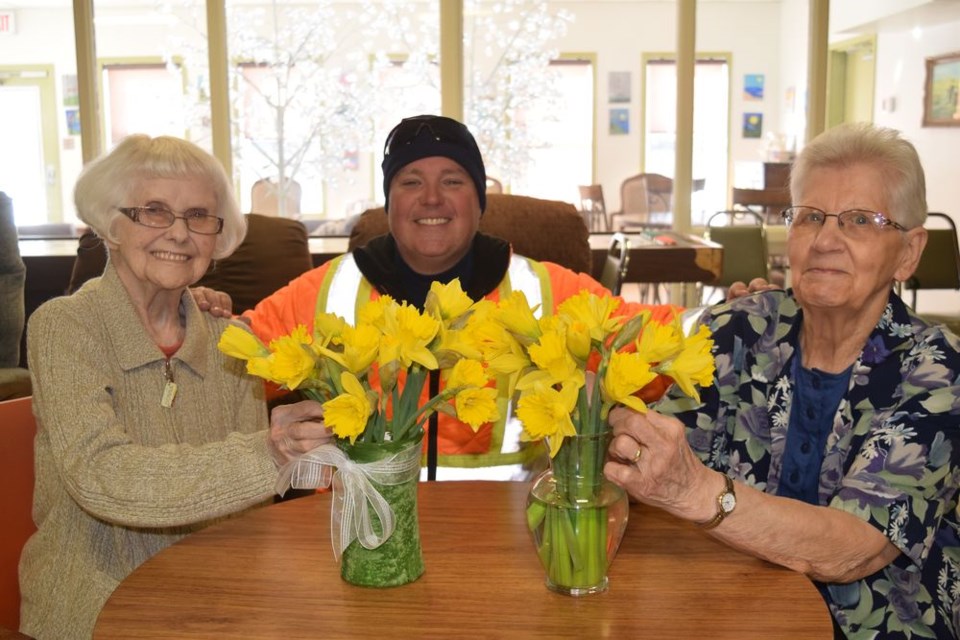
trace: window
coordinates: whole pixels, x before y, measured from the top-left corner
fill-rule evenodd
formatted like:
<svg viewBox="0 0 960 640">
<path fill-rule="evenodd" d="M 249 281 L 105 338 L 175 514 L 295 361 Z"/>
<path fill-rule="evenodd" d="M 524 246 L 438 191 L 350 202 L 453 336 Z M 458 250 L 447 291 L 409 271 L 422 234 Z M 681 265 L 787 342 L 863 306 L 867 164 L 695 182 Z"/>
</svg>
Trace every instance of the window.
<svg viewBox="0 0 960 640">
<path fill-rule="evenodd" d="M 553 60 L 550 67 L 556 72 L 557 100 L 540 100 L 533 103 L 526 113 L 526 126 L 530 128 L 532 139 L 544 141 L 542 145 L 530 150 L 532 161 L 525 175 L 511 186 L 511 192 L 548 199 L 579 202 L 577 185 L 593 183 L 594 89 L 594 64 L 589 59 Z"/>
<path fill-rule="evenodd" d="M 694 77 L 693 180 L 704 179 L 704 189 L 693 193 L 691 203 L 691 223 L 695 225 L 704 223 L 710 213 L 726 208 L 728 179 L 729 63 L 726 59 L 697 59 Z M 671 59 L 652 59 L 645 62 L 644 171 L 673 177 L 675 164 L 676 122 L 676 62 Z"/>
<path fill-rule="evenodd" d="M 111 148 L 128 135 L 140 132 L 151 136 L 166 135 L 184 137 L 188 130 L 185 112 L 182 70 L 176 66 L 167 67 L 164 63 L 119 63 L 103 63 L 102 72 L 103 106 L 107 143 L 106 148 Z"/>
</svg>

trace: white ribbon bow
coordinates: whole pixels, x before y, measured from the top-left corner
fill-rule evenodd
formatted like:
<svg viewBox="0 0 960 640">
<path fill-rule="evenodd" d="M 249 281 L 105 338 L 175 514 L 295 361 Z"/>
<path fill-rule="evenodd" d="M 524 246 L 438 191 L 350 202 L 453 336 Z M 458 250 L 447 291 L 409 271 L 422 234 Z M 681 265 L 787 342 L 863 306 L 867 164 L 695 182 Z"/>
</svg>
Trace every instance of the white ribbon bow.
<svg viewBox="0 0 960 640">
<path fill-rule="evenodd" d="M 383 485 L 397 485 L 419 476 L 420 456 L 419 446 L 403 451 L 381 460 L 369 463 L 355 463 L 336 445 L 326 444 L 313 449 L 281 467 L 275 488 L 280 496 L 289 488 L 302 489 L 328 488 L 333 483 L 333 499 L 331 507 L 331 539 L 337 561 L 355 538 L 366 549 L 376 549 L 392 535 L 395 525 L 394 514 L 389 504 L 374 486 L 373 481 Z M 380 524 L 381 535 L 375 534 L 368 504 Z"/>
</svg>

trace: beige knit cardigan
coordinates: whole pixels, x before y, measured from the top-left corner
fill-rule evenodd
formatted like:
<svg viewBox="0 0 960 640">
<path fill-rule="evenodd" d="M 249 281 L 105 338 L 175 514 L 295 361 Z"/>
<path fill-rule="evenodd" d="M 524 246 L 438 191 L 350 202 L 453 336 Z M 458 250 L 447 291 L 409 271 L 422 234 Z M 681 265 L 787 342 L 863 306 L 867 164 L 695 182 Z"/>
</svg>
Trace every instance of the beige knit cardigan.
<svg viewBox="0 0 960 640">
<path fill-rule="evenodd" d="M 109 264 L 102 278 L 91 280 L 78 293 L 46 302 L 31 317 L 28 328 L 28 360 L 34 387 L 34 409 L 38 422 L 34 516 L 38 530 L 27 543 L 20 560 L 21 631 L 38 638 L 90 638 L 99 611 L 118 583 L 141 563 L 180 538 L 228 515 L 267 500 L 278 472 L 267 448 L 267 417 L 262 384 L 244 373 L 244 364 L 219 352 L 215 344 L 228 321 L 202 314 L 187 292 L 180 298 L 186 325 L 185 342 L 170 361 L 178 392 L 170 409 L 159 404 L 165 383 L 164 356 L 147 335 L 114 268 Z"/>
</svg>

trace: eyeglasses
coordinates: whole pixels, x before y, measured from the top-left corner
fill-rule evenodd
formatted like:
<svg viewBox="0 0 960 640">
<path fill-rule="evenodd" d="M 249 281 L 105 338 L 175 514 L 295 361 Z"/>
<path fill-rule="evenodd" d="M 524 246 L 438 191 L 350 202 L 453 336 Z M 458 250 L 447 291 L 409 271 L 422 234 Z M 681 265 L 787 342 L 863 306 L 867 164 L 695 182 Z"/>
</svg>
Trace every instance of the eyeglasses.
<svg viewBox="0 0 960 640">
<path fill-rule="evenodd" d="M 119 211 L 136 223 L 151 228 L 170 228 L 177 219 L 183 219 L 189 231 L 199 234 L 208 235 L 215 235 L 221 233 L 223 226 L 223 219 L 215 215 L 208 214 L 206 209 L 198 208 L 184 210 L 184 215 L 179 216 L 167 208 L 157 205 L 150 205 L 128 208 L 118 207 Z"/>
<path fill-rule="evenodd" d="M 423 115 L 403 119 L 388 135 L 384 148 L 384 156 L 397 152 L 399 147 L 409 144 L 426 130 L 437 142 L 446 142 L 461 145 L 471 137 L 465 125 L 449 117 L 430 115 Z"/>
<path fill-rule="evenodd" d="M 833 217 L 837 218 L 838 227 L 845 236 L 856 239 L 867 238 L 873 236 L 888 226 L 901 231 L 907 230 L 904 226 L 888 218 L 884 214 L 870 210 L 854 209 L 848 210 L 835 214 L 829 214 L 817 208 L 808 206 L 792 206 L 783 210 L 781 214 L 786 223 L 795 232 L 814 233 L 820 230 L 825 224 L 827 218 Z"/>
</svg>

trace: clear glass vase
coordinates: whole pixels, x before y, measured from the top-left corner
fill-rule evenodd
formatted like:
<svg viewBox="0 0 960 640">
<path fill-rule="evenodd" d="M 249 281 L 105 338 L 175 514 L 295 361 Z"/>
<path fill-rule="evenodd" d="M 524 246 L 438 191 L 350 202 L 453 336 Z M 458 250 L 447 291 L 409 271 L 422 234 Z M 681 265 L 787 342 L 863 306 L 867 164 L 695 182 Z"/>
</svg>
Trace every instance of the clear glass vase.
<svg viewBox="0 0 960 640">
<path fill-rule="evenodd" d="M 534 482 L 527 500 L 527 521 L 537 553 L 546 572 L 546 586 L 556 592 L 577 596 L 603 592 L 608 586 L 607 571 L 616 554 L 623 536 L 629 515 L 629 502 L 624 490 L 603 477 L 603 465 L 610 438 L 609 432 L 595 435 L 567 437 L 551 463 L 551 468 L 542 473 Z"/>
<path fill-rule="evenodd" d="M 402 458 L 394 461 L 405 471 L 385 475 L 381 481 L 371 480 L 375 489 L 380 492 L 393 511 L 395 524 L 393 532 L 380 546 L 371 549 L 365 547 L 357 540 L 353 540 L 343 552 L 341 559 L 341 578 L 347 582 L 355 585 L 369 587 L 393 587 L 413 582 L 422 575 L 425 569 L 420 540 L 417 495 L 420 475 L 421 439 L 400 448 L 390 443 L 357 443 L 353 445 L 345 444 L 340 446 L 355 463 L 374 463 L 398 455 Z M 368 505 L 368 511 L 373 529 L 378 536 L 382 534 L 382 527 Z"/>
</svg>

